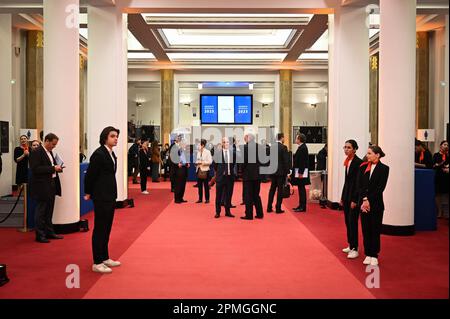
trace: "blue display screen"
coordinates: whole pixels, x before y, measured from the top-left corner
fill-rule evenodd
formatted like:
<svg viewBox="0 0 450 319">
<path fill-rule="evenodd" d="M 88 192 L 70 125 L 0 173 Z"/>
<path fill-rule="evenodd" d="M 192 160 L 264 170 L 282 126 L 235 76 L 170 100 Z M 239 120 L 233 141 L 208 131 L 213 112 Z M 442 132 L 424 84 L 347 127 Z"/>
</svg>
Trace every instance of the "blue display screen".
<svg viewBox="0 0 450 319">
<path fill-rule="evenodd" d="M 200 95 L 200 106 L 201 124 L 252 124 L 253 115 L 252 110 L 252 95 Z"/>
</svg>

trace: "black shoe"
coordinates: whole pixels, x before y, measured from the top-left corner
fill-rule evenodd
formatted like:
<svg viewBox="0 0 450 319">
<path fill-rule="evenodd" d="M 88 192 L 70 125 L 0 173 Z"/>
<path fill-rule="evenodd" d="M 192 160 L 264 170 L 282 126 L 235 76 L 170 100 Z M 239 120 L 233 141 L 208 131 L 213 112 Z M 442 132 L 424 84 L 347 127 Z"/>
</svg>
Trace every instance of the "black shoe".
<svg viewBox="0 0 450 319">
<path fill-rule="evenodd" d="M 217 214 L 213 217 L 218 218 L 220 217 L 220 214 L 215 213 Z"/>
<path fill-rule="evenodd" d="M 50 240 L 46 239 L 48 238 L 42 237 L 37 237 L 36 240 L 36 242 L 43 243 L 50 243 Z"/>
<path fill-rule="evenodd" d="M 54 234 L 49 234 L 51 235 L 46 235 L 46 238 L 49 239 L 63 239 L 64 237 L 60 235 Z"/>
<path fill-rule="evenodd" d="M 285 212 L 286 211 L 279 209 L 281 210 L 276 210 L 276 214 L 281 214 Z"/>
<path fill-rule="evenodd" d="M 140 184 L 136 181 L 133 181 L 132 184 Z"/>
<path fill-rule="evenodd" d="M 229 217 L 234 218 L 235 216 L 230 213 L 225 214 L 226 217 Z"/>
<path fill-rule="evenodd" d="M 175 201 L 174 203 L 179 204 L 183 203 L 180 201 Z"/>
<path fill-rule="evenodd" d="M 302 208 L 296 208 L 292 211 L 297 212 L 306 212 L 306 209 L 301 207 Z"/>
<path fill-rule="evenodd" d="M 199 200 L 194 203 L 202 203 L 202 200 Z"/>
<path fill-rule="evenodd" d="M 263 216 L 255 216 L 256 219 L 263 219 Z"/>
<path fill-rule="evenodd" d="M 271 208 L 267 208 L 267 213 L 272 213 L 273 211 L 273 209 Z"/>
<path fill-rule="evenodd" d="M 239 218 L 242 218 L 240 219 L 247 220 L 253 220 L 253 218 L 244 216 Z"/>
<path fill-rule="evenodd" d="M 235 205 L 231 205 L 230 208 L 236 208 L 236 206 Z"/>
<path fill-rule="evenodd" d="M 207 200 L 206 199 L 205 204 L 207 204 L 211 201 Z"/>
<path fill-rule="evenodd" d="M 197 184 L 193 185 L 193 187 L 198 188 L 199 186 L 200 185 Z"/>
</svg>

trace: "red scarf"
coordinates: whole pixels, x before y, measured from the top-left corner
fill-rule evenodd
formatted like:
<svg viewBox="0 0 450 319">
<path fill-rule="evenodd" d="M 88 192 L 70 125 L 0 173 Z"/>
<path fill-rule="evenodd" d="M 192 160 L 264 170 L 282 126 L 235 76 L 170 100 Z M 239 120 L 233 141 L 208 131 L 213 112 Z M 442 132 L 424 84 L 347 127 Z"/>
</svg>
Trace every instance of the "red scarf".
<svg viewBox="0 0 450 319">
<path fill-rule="evenodd" d="M 359 166 L 362 167 L 365 165 L 367 165 L 366 169 L 365 169 L 364 173 L 370 172 L 372 164 L 372 162 L 371 162 L 365 161 L 367 162 L 364 162 Z"/>
<path fill-rule="evenodd" d="M 367 165 L 366 169 L 365 169 L 364 173 L 370 172 L 371 170 L 372 165 L 374 164 L 378 164 L 379 161 L 375 163 L 374 163 L 367 161 L 365 162 L 364 162 L 359 166 L 362 167 L 365 165 Z"/>
<path fill-rule="evenodd" d="M 25 146 L 21 145 L 21 148 L 25 151 L 29 150 L 28 149 L 28 144 L 24 145 Z"/>
<path fill-rule="evenodd" d="M 445 162 L 447 157 L 447 153 L 443 153 L 441 150 L 440 153 L 442 158 L 442 162 Z"/>
<path fill-rule="evenodd" d="M 419 160 L 421 162 L 423 162 L 424 158 L 424 153 L 426 152 L 422 151 L 420 155 Z"/>
<path fill-rule="evenodd" d="M 350 155 L 346 158 L 344 162 L 344 166 L 347 168 L 349 166 L 349 162 L 354 159 L 355 154 L 351 154 L 353 155 Z"/>
</svg>

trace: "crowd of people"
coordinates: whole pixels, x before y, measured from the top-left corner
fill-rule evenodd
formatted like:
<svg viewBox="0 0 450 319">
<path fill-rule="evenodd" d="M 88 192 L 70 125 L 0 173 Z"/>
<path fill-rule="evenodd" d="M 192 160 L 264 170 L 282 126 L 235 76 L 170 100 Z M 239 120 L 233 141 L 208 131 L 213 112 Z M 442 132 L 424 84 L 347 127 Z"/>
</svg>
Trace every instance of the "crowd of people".
<svg viewBox="0 0 450 319">
<path fill-rule="evenodd" d="M 437 216 L 439 218 L 444 218 L 448 219 L 449 215 L 449 162 L 449 146 L 448 141 L 445 140 L 441 142 L 439 151 L 433 155 L 427 147 L 422 141 L 415 139 L 415 167 L 419 169 L 433 169 L 435 172 L 435 192 L 436 196 Z"/>
<path fill-rule="evenodd" d="M 184 197 L 190 164 L 195 165 L 198 194 L 197 204 L 210 204 L 211 187 L 216 186 L 214 217 L 220 219 L 223 206 L 226 217 L 234 218 L 232 201 L 235 181 L 242 178 L 242 205 L 246 205 L 242 220 L 264 219 L 264 210 L 261 198 L 261 182 L 268 177 L 271 183 L 269 190 L 266 213 L 284 214 L 282 207 L 283 199 L 289 196 L 289 184 L 298 187 L 298 206 L 292 209 L 295 213 L 307 213 L 306 186 L 310 184 L 309 171 L 309 155 L 305 135 L 299 133 L 294 140 L 298 147 L 292 156 L 285 144 L 284 133 L 278 133 L 275 142 L 268 146 L 258 143 L 253 134 L 244 135 L 244 144 L 239 145 L 236 138 L 223 137 L 220 144 L 214 145 L 202 139 L 193 145 L 193 161 L 190 157 L 190 147 L 182 137 L 178 135 L 171 145 L 165 144 L 161 150 L 158 141 L 136 140 L 129 150 L 129 158 L 132 168 L 130 174 L 133 178 L 133 183 L 138 183 L 139 175 L 142 194 L 149 194 L 147 188 L 148 176 L 157 184 L 163 171 L 164 181 L 169 177 L 175 204 L 187 203 Z M 384 209 L 383 193 L 389 177 L 389 167 L 380 161 L 386 155 L 378 145 L 369 145 L 365 158 L 361 159 L 356 155 L 358 143 L 352 139 L 346 141 L 343 148 L 346 158 L 343 164 L 345 176 L 340 205 L 343 209 L 348 246 L 342 250 L 350 260 L 359 257 L 358 225 L 361 218 L 365 258 L 363 264 L 377 266 L 380 251 L 380 238 Z M 94 227 L 92 240 L 93 262 L 92 271 L 102 273 L 109 273 L 121 263 L 111 259 L 108 252 L 108 244 L 113 222 L 117 190 L 115 174 L 117 169 L 117 159 L 112 148 L 117 145 L 119 130 L 108 126 L 100 134 L 100 146 L 90 157 L 85 179 L 85 200 L 92 200 L 94 204 Z M 20 145 L 14 149 L 14 160 L 17 164 L 16 177 L 17 186 L 29 182 L 31 196 L 36 202 L 35 221 L 36 242 L 48 243 L 53 239 L 64 239 L 54 232 L 52 220 L 55 196 L 61 196 L 61 184 L 58 178 L 64 168 L 53 151 L 60 139 L 54 134 L 48 133 L 42 144 L 38 141 L 29 142 L 27 136 L 20 136 Z M 444 216 L 443 205 L 446 200 L 448 216 L 448 176 L 449 172 L 448 141 L 440 142 L 440 151 L 433 156 L 424 143 L 416 140 L 416 168 L 434 169 L 436 173 L 436 188 L 439 216 Z M 324 159 L 328 156 L 326 146 L 321 152 Z"/>
</svg>

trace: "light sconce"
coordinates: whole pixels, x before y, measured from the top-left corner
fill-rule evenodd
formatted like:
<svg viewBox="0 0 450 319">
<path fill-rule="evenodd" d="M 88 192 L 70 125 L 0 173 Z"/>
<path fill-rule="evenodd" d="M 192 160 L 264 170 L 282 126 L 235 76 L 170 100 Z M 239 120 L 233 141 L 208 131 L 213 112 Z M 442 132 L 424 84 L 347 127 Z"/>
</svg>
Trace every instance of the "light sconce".
<svg viewBox="0 0 450 319">
<path fill-rule="evenodd" d="M 314 109 L 317 108 L 317 104 L 313 103 L 311 105 L 310 103 L 310 108 Z"/>
<path fill-rule="evenodd" d="M 202 90 L 203 89 L 203 85 L 204 84 L 200 83 L 198 85 L 198 90 Z"/>
<path fill-rule="evenodd" d="M 136 102 L 136 106 L 139 107 L 143 106 L 142 105 L 142 103 L 140 102 Z"/>
<path fill-rule="evenodd" d="M 253 90 L 254 88 L 254 84 L 253 83 L 249 83 L 249 90 Z"/>
<path fill-rule="evenodd" d="M 184 103 L 184 106 L 189 107 L 192 105 L 189 103 Z"/>
<path fill-rule="evenodd" d="M 265 108 L 269 106 L 269 104 L 267 103 L 262 103 L 262 107 Z"/>
</svg>

